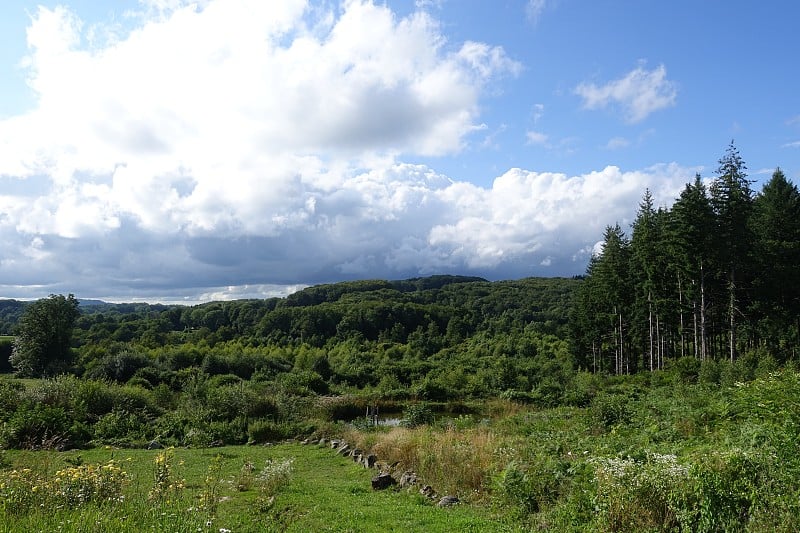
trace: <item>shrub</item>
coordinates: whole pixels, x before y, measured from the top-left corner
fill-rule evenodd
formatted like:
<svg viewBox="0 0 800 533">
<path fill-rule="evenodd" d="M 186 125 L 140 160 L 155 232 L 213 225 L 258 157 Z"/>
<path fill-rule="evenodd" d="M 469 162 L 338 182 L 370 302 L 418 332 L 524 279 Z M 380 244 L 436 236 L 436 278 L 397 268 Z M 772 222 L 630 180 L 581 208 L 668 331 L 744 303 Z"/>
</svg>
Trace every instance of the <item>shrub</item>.
<svg viewBox="0 0 800 533">
<path fill-rule="evenodd" d="M 700 383 L 709 384 L 719 384 L 721 377 L 721 370 L 719 364 L 711 358 L 706 360 L 702 361 L 698 375 L 698 379 Z"/>
<path fill-rule="evenodd" d="M 141 443 L 151 439 L 154 435 L 152 426 L 149 421 L 140 414 L 130 412 L 123 410 L 115 410 L 103 416 L 95 423 L 93 428 L 95 439 L 101 442 L 118 445 Z"/>
<path fill-rule="evenodd" d="M 632 416 L 633 410 L 631 406 L 632 398 L 624 394 L 602 393 L 596 396 L 592 402 L 590 411 L 593 419 L 601 426 L 608 429 L 617 424 L 624 424 L 630 422 Z"/>
<path fill-rule="evenodd" d="M 18 408 L 4 425 L 0 437 L 3 448 L 15 448 L 34 449 L 62 447 L 73 441 L 71 430 L 72 422 L 62 407 L 55 407 L 43 404 L 30 404 L 26 403 Z M 77 435 L 82 442 L 82 435 Z"/>
<path fill-rule="evenodd" d="M 4 420 L 11 416 L 21 403 L 24 386 L 20 383 L 4 379 L 0 379 L 0 421 Z"/>
<path fill-rule="evenodd" d="M 609 531 L 665 531 L 677 529 L 680 510 L 674 503 L 675 498 L 682 494 L 687 483 L 689 468 L 677 462 L 675 455 L 648 454 L 642 462 L 631 458 L 606 458 L 594 459 L 591 463 L 595 466 L 596 496 L 595 501 L 598 509 L 601 529 Z M 690 528 L 682 530 L 694 530 Z"/>
<path fill-rule="evenodd" d="M 268 459 L 264 467 L 257 477 L 261 497 L 273 497 L 278 491 L 289 479 L 293 470 L 294 458 L 288 458 L 280 461 Z"/>
<path fill-rule="evenodd" d="M 313 434 L 316 428 L 315 425 L 309 422 L 278 422 L 261 419 L 252 421 L 248 424 L 247 431 L 250 443 L 260 443 L 273 442 Z"/>
<path fill-rule="evenodd" d="M 115 354 L 110 354 L 97 361 L 86 371 L 86 377 L 99 380 L 106 379 L 115 381 L 119 383 L 123 383 L 129 381 L 140 369 L 151 367 L 153 363 L 147 355 L 127 350 L 123 350 Z"/>
<path fill-rule="evenodd" d="M 741 528 L 747 521 L 751 510 L 759 499 L 759 488 L 764 480 L 762 477 L 766 470 L 757 456 L 743 451 L 734 450 L 704 455 L 689 469 L 688 480 L 683 489 L 673 494 L 677 515 L 683 530 L 704 532 L 709 531 L 727 531 Z"/>
<path fill-rule="evenodd" d="M 571 465 L 551 456 L 543 455 L 536 455 L 523 462 L 512 460 L 493 478 L 493 488 L 495 497 L 502 503 L 516 508 L 519 514 L 523 516 L 533 513 L 537 513 L 556 502 L 560 497 L 566 493 L 570 480 Z"/>
<path fill-rule="evenodd" d="M 218 420 L 231 420 L 240 415 L 246 414 L 251 403 L 250 398 L 252 393 L 240 385 L 227 385 L 217 388 L 209 388 L 206 400 L 206 405 L 213 419 Z"/>
<path fill-rule="evenodd" d="M 423 425 L 428 425 L 434 423 L 434 413 L 428 405 L 424 403 L 409 404 L 404 410 L 401 424 L 403 427 L 412 428 Z"/>
<path fill-rule="evenodd" d="M 685 356 L 686 357 L 681 357 L 673 362 L 672 369 L 675 374 L 676 379 L 683 383 L 696 383 L 698 380 L 701 364 L 699 360 L 693 357 Z"/>
</svg>

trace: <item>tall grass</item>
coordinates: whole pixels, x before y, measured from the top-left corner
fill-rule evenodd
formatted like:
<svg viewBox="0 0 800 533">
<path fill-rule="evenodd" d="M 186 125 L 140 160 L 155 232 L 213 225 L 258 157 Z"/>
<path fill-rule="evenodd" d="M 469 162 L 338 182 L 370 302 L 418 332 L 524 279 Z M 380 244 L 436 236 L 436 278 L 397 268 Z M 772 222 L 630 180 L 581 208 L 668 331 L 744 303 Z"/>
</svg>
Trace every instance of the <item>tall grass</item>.
<svg viewBox="0 0 800 533">
<path fill-rule="evenodd" d="M 358 447 L 372 451 L 385 463 L 396 464 L 397 469 L 412 470 L 427 484 L 431 485 L 440 493 L 454 494 L 464 499 L 481 500 L 497 467 L 495 456 L 498 440 L 495 434 L 486 428 L 455 429 L 451 427 L 443 430 L 426 426 L 414 429 L 394 428 L 384 433 L 351 434 Z"/>
</svg>

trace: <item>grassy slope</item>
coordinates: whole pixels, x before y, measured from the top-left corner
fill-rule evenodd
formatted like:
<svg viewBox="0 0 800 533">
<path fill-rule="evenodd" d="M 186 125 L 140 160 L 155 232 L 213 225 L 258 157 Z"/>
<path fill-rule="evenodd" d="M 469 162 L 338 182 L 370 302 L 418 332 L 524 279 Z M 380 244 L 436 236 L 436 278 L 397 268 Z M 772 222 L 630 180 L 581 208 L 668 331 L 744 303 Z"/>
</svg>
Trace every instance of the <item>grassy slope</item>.
<svg viewBox="0 0 800 533">
<path fill-rule="evenodd" d="M 186 479 L 186 487 L 181 494 L 162 505 L 147 501 L 147 495 L 153 484 L 153 461 L 158 452 L 142 450 L 86 450 L 61 453 L 49 452 L 7 452 L 5 458 L 12 468 L 30 467 L 52 474 L 79 456 L 84 463 L 104 463 L 113 456 L 131 476 L 125 491 L 125 501 L 99 507 L 88 505 L 77 511 L 51 509 L 20 516 L 7 514 L 0 510 L 0 531 L 112 531 L 120 533 L 155 529 L 161 531 L 219 531 L 224 528 L 233 532 L 252 531 L 356 531 L 360 532 L 411 531 L 510 531 L 514 529 L 491 519 L 489 510 L 465 505 L 442 510 L 417 494 L 403 491 L 373 492 L 369 484 L 375 470 L 366 470 L 326 448 L 287 444 L 271 447 L 228 447 L 216 449 L 175 449 L 174 454 L 174 477 Z M 245 462 L 252 462 L 258 472 L 268 459 L 277 459 L 294 458 L 294 469 L 290 479 L 278 494 L 271 508 L 263 511 L 257 504 L 258 492 L 256 488 L 242 492 L 235 489 L 235 481 Z M 214 457 L 222 454 L 222 469 L 217 477 L 221 500 L 215 516 L 189 510 L 196 506 Z"/>
</svg>

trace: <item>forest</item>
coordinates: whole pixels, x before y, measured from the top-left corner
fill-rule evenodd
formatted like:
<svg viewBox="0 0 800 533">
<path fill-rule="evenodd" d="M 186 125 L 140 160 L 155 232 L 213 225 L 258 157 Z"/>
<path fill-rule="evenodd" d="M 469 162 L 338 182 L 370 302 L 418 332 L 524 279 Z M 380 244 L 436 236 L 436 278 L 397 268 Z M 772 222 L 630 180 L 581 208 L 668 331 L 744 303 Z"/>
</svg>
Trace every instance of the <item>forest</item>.
<svg viewBox="0 0 800 533">
<path fill-rule="evenodd" d="M 143 449 L 154 444 L 185 450 L 226 447 L 200 471 L 258 444 L 283 443 L 282 453 L 327 463 L 287 443 L 332 437 L 345 439 L 463 500 L 498 530 L 623 531 L 796 531 L 800 526 L 800 402 L 797 352 L 800 333 L 800 192 L 779 168 L 757 193 L 737 148 L 731 142 L 712 178 L 694 177 L 669 207 L 658 206 L 646 190 L 629 230 L 611 221 L 583 276 L 493 281 L 475 277 L 442 275 L 402 280 L 363 280 L 312 286 L 284 298 L 214 302 L 194 306 L 105 303 L 56 294 L 34 302 L 0 301 L 0 520 L 21 519 L 13 486 L 51 486 L 45 470 L 30 482 L 19 477 L 33 457 L 17 450 L 60 450 L 46 461 L 81 461 L 76 451 Z M 207 518 L 251 516 L 261 530 L 301 530 L 312 526 L 291 514 L 311 496 L 296 499 L 286 471 L 284 494 L 273 485 L 269 505 L 234 512 L 197 506 L 210 490 L 201 482 L 174 502 L 160 501 L 165 515 L 188 521 L 185 508 L 208 510 Z M 50 524 L 33 506 L 23 515 L 33 529 Z M 63 520 L 86 519 L 82 506 L 65 506 Z M 395 422 L 377 426 L 363 414 L 377 410 Z M 156 454 L 156 493 L 169 459 Z M 153 506 L 145 491 L 125 493 L 145 509 Z M 183 528 L 154 514 L 147 527 Z M 187 450 L 192 461 L 207 461 Z M 342 529 L 364 526 L 341 522 Z M 119 517 L 133 512 L 122 506 Z"/>
<path fill-rule="evenodd" d="M 618 224 L 606 227 L 601 253 L 592 258 L 573 312 L 573 341 L 581 364 L 619 374 L 662 368 L 671 360 L 687 356 L 699 361 L 727 359 L 733 363 L 740 357 L 773 358 L 779 364 L 796 357 L 800 319 L 800 194 L 778 167 L 757 195 L 752 189 L 745 163 L 734 144 L 730 144 L 709 186 L 699 175 L 686 186 L 671 208 L 656 208 L 649 190 L 645 192 L 628 237 Z"/>
</svg>

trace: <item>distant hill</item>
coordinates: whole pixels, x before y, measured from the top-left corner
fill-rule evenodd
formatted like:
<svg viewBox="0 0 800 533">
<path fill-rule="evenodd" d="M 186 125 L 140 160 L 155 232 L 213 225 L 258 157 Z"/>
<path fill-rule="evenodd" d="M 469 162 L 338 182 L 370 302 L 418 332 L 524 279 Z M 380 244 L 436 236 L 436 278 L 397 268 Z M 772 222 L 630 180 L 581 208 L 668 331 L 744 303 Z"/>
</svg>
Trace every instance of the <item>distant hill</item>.
<svg viewBox="0 0 800 533">
<path fill-rule="evenodd" d="M 83 307 L 101 306 L 112 305 L 107 302 L 101 300 L 93 299 L 78 299 L 79 305 Z"/>
</svg>

